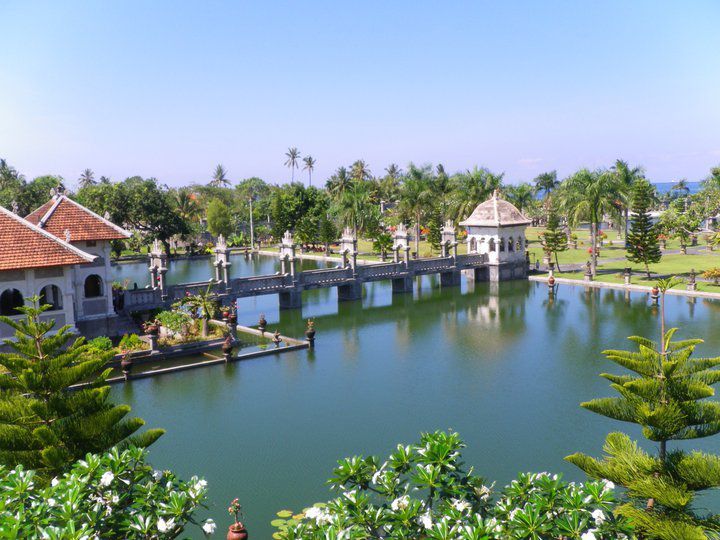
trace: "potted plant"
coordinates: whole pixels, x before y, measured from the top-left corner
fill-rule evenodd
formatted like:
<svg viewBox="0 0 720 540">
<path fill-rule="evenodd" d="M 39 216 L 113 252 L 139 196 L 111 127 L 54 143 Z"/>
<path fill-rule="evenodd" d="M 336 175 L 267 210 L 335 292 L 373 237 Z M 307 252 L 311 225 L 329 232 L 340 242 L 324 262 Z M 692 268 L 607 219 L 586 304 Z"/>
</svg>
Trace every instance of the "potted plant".
<svg viewBox="0 0 720 540">
<path fill-rule="evenodd" d="M 241 521 L 239 521 L 239 517 L 242 517 L 242 508 L 237 498 L 235 498 L 231 503 L 228 509 L 229 514 L 234 517 L 235 522 L 231 525 L 229 527 L 227 535 L 227 540 L 247 540 L 249 536 L 247 530 Z"/>
<path fill-rule="evenodd" d="M 261 313 L 260 318 L 259 316 L 258 328 L 263 335 L 265 331 L 267 326 L 267 321 L 266 321 L 264 313 Z"/>
<path fill-rule="evenodd" d="M 156 319 L 152 320 L 154 321 L 149 321 L 143 324 L 143 329 L 146 334 L 153 336 L 158 336 L 160 327 L 160 322 Z"/>
<path fill-rule="evenodd" d="M 307 339 L 312 342 L 314 339 L 316 333 L 314 325 L 314 321 L 312 319 L 308 319 L 307 321 L 307 325 L 305 333 Z"/>
</svg>

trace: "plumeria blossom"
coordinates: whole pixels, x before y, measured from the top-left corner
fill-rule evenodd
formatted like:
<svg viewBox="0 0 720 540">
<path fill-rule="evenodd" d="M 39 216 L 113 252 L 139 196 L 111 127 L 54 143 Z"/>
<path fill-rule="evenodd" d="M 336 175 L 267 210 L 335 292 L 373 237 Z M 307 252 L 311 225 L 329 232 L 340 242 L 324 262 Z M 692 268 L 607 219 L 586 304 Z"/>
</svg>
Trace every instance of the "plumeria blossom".
<svg viewBox="0 0 720 540">
<path fill-rule="evenodd" d="M 391 509 L 394 511 L 404 510 L 408 507 L 409 503 L 409 496 L 405 495 L 393 500 L 391 504 Z"/>
<path fill-rule="evenodd" d="M 217 527 L 216 523 L 211 519 L 207 519 L 209 520 L 206 520 L 202 527 L 202 529 L 205 535 L 213 535 Z"/>
<path fill-rule="evenodd" d="M 106 471 L 102 476 L 100 480 L 101 485 L 106 487 L 110 485 L 114 479 L 115 477 L 113 473 L 109 471 Z"/>
</svg>

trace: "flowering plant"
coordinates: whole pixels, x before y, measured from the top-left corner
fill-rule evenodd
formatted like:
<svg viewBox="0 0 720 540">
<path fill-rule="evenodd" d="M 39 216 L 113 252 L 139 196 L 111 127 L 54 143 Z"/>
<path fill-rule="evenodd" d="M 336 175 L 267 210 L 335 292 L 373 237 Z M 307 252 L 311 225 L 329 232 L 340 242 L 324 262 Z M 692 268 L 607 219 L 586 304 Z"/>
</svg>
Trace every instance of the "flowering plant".
<svg viewBox="0 0 720 540">
<path fill-rule="evenodd" d="M 104 455 L 88 454 L 85 459 L 77 462 L 69 472 L 45 485 L 38 480 L 34 471 L 17 467 L 11 470 L 0 465 L 0 499 L 4 502 L 0 507 L 0 531 L 11 531 L 14 538 L 120 538 L 135 539 L 146 538 L 173 539 L 182 533 L 187 523 L 199 524 L 192 515 L 206 501 L 207 481 L 193 477 L 188 482 L 178 479 L 172 472 L 154 470 L 146 461 L 147 451 L 132 447 L 122 451 L 114 448 Z M 203 533 L 208 534 L 214 531 L 214 523 L 209 519 L 202 525 Z"/>
<path fill-rule="evenodd" d="M 242 507 L 240 503 L 238 498 L 235 498 L 230 504 L 228 508 L 228 513 L 232 516 L 234 516 L 234 526 L 238 528 L 241 524 L 239 518 L 241 518 L 243 514 L 242 513 Z"/>
<path fill-rule="evenodd" d="M 315 538 L 390 538 L 442 540 L 499 540 L 508 538 L 610 540 L 634 538 L 627 521 L 613 516 L 614 487 L 610 482 L 566 483 L 559 477 L 547 473 L 522 474 L 502 491 L 495 502 L 492 497 L 493 486 L 484 485 L 482 479 L 464 468 L 460 452 L 465 445 L 455 432 L 436 432 L 422 435 L 419 444 L 400 446 L 382 463 L 375 457 L 358 456 L 341 460 L 329 482 L 341 495 L 325 503 L 318 503 L 296 515 L 286 511 L 277 515 L 288 519 L 274 519 L 272 525 L 278 529 L 273 538 L 284 540 Z"/>
</svg>

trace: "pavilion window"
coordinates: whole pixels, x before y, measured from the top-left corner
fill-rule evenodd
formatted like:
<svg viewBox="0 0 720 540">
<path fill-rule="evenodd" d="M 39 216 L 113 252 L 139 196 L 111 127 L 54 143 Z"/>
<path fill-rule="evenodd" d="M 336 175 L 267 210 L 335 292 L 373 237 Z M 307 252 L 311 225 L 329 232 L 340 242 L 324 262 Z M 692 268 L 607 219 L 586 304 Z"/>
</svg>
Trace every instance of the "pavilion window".
<svg viewBox="0 0 720 540">
<path fill-rule="evenodd" d="M 44 305 L 46 304 L 51 306 L 50 310 L 60 310 L 63 306 L 61 289 L 55 285 L 47 285 L 41 289 L 39 296 L 40 298 L 40 305 Z"/>
<path fill-rule="evenodd" d="M 0 315 L 8 316 L 19 315 L 20 313 L 17 308 L 24 306 L 24 299 L 22 293 L 16 289 L 5 289 L 0 295 Z"/>
<path fill-rule="evenodd" d="M 103 285 L 102 280 L 99 275 L 94 274 L 87 277 L 85 281 L 84 288 L 84 294 L 85 298 L 93 298 L 103 296 Z"/>
</svg>

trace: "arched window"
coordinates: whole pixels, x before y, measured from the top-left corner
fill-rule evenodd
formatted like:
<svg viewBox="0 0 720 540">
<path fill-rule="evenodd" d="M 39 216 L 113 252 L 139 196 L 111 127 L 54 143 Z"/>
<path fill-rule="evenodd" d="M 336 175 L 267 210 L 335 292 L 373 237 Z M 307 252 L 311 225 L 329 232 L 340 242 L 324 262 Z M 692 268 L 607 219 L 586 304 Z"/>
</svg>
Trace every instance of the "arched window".
<svg viewBox="0 0 720 540">
<path fill-rule="evenodd" d="M 508 251 L 513 252 L 515 247 L 513 237 L 509 237 L 508 242 Z"/>
<path fill-rule="evenodd" d="M 500 252 L 504 252 L 505 250 L 505 239 L 502 237 L 500 237 L 499 242 L 499 250 Z"/>
<path fill-rule="evenodd" d="M 21 314 L 16 308 L 24 306 L 24 300 L 22 295 L 18 289 L 5 289 L 0 296 L 0 315 L 11 316 Z"/>
<path fill-rule="evenodd" d="M 103 285 L 102 280 L 99 275 L 94 274 L 87 277 L 85 281 L 84 288 L 84 294 L 85 298 L 90 298 L 99 297 L 103 295 Z"/>
<path fill-rule="evenodd" d="M 495 252 L 496 250 L 496 246 L 495 239 L 491 237 L 489 241 L 489 252 Z"/>
<path fill-rule="evenodd" d="M 470 252 L 472 253 L 476 253 L 477 251 L 477 241 L 475 237 L 472 237 L 470 240 Z"/>
<path fill-rule="evenodd" d="M 48 285 L 42 288 L 39 295 L 40 299 L 40 305 L 44 305 L 47 304 L 51 306 L 51 310 L 58 310 L 63 308 L 62 299 L 62 294 L 60 289 L 55 285 Z"/>
</svg>

